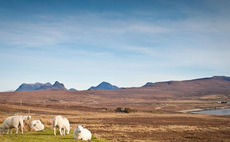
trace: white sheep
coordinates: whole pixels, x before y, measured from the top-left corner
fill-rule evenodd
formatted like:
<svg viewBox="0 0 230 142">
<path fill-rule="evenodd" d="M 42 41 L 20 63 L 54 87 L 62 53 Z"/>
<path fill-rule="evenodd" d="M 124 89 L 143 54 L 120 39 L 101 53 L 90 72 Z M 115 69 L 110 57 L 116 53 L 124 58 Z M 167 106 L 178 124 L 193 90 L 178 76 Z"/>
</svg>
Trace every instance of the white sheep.
<svg viewBox="0 0 230 142">
<path fill-rule="evenodd" d="M 35 120 L 31 121 L 31 123 L 29 125 L 30 130 L 39 131 L 44 131 L 44 126 L 40 120 Z"/>
<path fill-rule="evenodd" d="M 91 140 L 92 135 L 90 131 L 88 129 L 84 128 L 81 126 L 77 126 L 77 127 L 74 131 L 73 136 L 75 139 L 90 140 Z"/>
<path fill-rule="evenodd" d="M 65 130 L 67 130 L 67 134 L 69 134 L 70 128 L 70 124 L 68 119 L 60 115 L 59 115 L 55 117 L 54 117 L 53 121 L 54 135 L 56 135 L 56 128 L 59 128 L 60 135 L 65 135 Z M 64 131 L 62 134 L 61 130 L 64 129 Z"/>
<path fill-rule="evenodd" d="M 12 133 L 12 128 L 16 128 L 16 134 L 18 134 L 18 129 L 20 125 L 21 127 L 21 133 L 23 136 L 23 129 L 24 125 L 23 120 L 23 116 L 11 116 L 7 118 L 6 118 L 1 127 L 1 133 L 4 134 L 7 129 L 7 135 L 9 132 L 10 129 L 11 131 L 11 135 Z"/>
</svg>

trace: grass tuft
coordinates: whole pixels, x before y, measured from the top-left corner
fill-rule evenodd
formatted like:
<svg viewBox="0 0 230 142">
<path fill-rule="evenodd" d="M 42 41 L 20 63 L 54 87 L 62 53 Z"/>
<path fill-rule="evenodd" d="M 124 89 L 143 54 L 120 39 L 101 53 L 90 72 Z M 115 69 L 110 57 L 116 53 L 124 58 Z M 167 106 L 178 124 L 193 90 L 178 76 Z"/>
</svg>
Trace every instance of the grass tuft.
<svg viewBox="0 0 230 142">
<path fill-rule="evenodd" d="M 42 141 L 51 142 L 84 142 L 83 140 L 77 140 L 73 138 L 73 130 L 72 132 L 71 130 L 69 135 L 62 136 L 61 137 L 59 133 L 55 136 L 54 137 L 53 130 L 49 129 L 44 130 L 46 131 L 40 132 L 25 132 L 22 136 L 20 132 L 19 132 L 17 136 L 14 131 L 12 135 L 0 135 L 0 141 L 5 142 L 32 142 L 30 141 L 37 142 L 44 142 Z M 108 142 L 107 140 L 103 139 L 99 139 L 93 136 L 91 141 L 94 142 Z"/>
</svg>

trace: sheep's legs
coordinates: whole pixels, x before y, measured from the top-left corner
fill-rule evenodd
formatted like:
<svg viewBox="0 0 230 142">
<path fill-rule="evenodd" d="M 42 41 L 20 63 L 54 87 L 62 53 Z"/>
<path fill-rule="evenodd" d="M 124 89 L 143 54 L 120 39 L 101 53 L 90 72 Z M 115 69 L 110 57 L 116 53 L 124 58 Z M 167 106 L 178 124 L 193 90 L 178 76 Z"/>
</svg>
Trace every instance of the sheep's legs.
<svg viewBox="0 0 230 142">
<path fill-rule="evenodd" d="M 7 136 L 9 132 L 9 128 L 7 131 Z"/>
<path fill-rule="evenodd" d="M 56 137 L 56 127 L 54 127 L 54 134 Z"/>
<path fill-rule="evenodd" d="M 11 128 L 10 133 L 12 136 L 12 130 Z"/>
<path fill-rule="evenodd" d="M 64 130 L 64 136 L 65 134 L 65 128 Z"/>
<path fill-rule="evenodd" d="M 59 128 L 60 134 L 61 135 L 62 135 L 61 128 Z"/>
<path fill-rule="evenodd" d="M 23 127 L 21 125 L 21 133 L 23 136 Z"/>
<path fill-rule="evenodd" d="M 18 134 L 18 126 L 16 129 L 16 134 Z"/>
</svg>

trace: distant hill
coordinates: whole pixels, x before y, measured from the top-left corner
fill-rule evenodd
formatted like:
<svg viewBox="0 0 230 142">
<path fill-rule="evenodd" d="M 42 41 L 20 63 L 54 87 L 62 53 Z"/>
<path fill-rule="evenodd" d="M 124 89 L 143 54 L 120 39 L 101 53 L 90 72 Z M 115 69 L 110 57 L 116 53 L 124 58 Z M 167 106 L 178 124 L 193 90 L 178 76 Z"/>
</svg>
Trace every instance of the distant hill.
<svg viewBox="0 0 230 142">
<path fill-rule="evenodd" d="M 15 90 L 18 91 L 28 91 L 43 90 L 67 90 L 64 85 L 65 84 L 59 83 L 57 80 L 53 85 L 50 83 L 49 82 L 44 84 L 42 83 L 28 84 L 24 83 L 21 85 L 20 85 L 18 89 Z"/>
<path fill-rule="evenodd" d="M 200 78 L 191 80 L 177 81 L 172 81 L 158 82 L 154 83 L 150 82 L 147 83 L 143 86 L 141 87 L 165 87 L 170 85 L 174 86 L 180 84 L 184 84 L 190 86 L 195 84 L 204 85 L 217 85 L 217 84 L 222 83 L 230 83 L 230 77 L 222 76 L 212 76 L 214 77 L 204 78 Z M 216 84 L 212 84 L 214 83 L 218 83 Z"/>
<path fill-rule="evenodd" d="M 97 89 L 106 90 L 117 90 L 120 88 L 114 85 L 109 84 L 111 83 L 105 82 L 103 82 L 101 83 L 97 86 L 95 87 L 93 86 L 88 89 L 89 90 L 99 90 Z"/>
<path fill-rule="evenodd" d="M 230 92 L 230 77 L 222 76 L 215 76 L 207 78 L 202 78 L 190 80 L 178 81 L 169 81 L 152 83 L 150 82 L 147 83 L 143 86 L 140 88 L 151 88 L 155 90 L 159 91 L 159 93 L 163 93 L 172 94 L 175 96 L 201 96 L 209 94 L 225 94 Z"/>
<path fill-rule="evenodd" d="M 78 91 L 74 88 L 71 88 L 68 90 L 73 91 Z"/>
</svg>

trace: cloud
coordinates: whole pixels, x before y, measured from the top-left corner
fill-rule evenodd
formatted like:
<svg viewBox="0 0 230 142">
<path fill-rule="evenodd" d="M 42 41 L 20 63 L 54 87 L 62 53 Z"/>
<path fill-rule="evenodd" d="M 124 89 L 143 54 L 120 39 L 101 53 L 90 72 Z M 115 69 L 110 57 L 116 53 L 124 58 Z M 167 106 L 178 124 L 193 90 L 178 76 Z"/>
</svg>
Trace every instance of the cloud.
<svg viewBox="0 0 230 142">
<path fill-rule="evenodd" d="M 123 23 L 123 25 L 118 25 L 120 26 L 113 25 L 109 27 L 103 27 L 105 26 L 97 27 L 96 30 L 98 31 L 106 33 L 115 34 L 121 34 L 119 35 L 126 34 L 156 34 L 169 32 L 169 29 L 163 27 L 157 26 L 152 23 L 152 25 L 149 23 L 134 24 L 132 23 Z"/>
<path fill-rule="evenodd" d="M 2 27 L 0 32 L 1 42 L 3 43 L 22 46 L 27 47 L 34 47 L 52 45 L 63 43 L 83 43 L 83 42 L 87 43 L 88 41 L 92 44 L 98 42 L 103 45 L 102 38 L 112 38 L 120 40 L 121 38 L 118 36 L 123 36 L 132 38 L 131 34 L 132 35 L 140 34 L 144 36 L 147 35 L 163 33 L 168 32 L 168 28 L 158 26 L 153 23 L 146 23 L 144 22 L 140 23 L 136 23 L 132 21 L 126 21 L 118 20 L 114 21 L 112 20 L 99 17 L 85 16 L 84 17 L 78 16 L 69 16 L 62 18 L 57 17 L 53 16 L 44 16 L 38 15 L 36 21 L 29 22 L 27 21 L 2 21 L 0 25 Z M 48 21 L 47 18 L 51 18 Z M 57 19 L 55 20 L 50 20 L 52 19 Z"/>
<path fill-rule="evenodd" d="M 2 31 L 0 33 L 1 40 L 3 43 L 22 46 L 27 47 L 34 47 L 44 45 L 48 45 L 54 43 L 56 43 L 65 38 L 62 34 L 63 34 L 57 27 L 56 25 L 51 24 L 37 23 L 39 24 L 34 23 L 20 22 L 6 22 L 4 26 L 5 28 L 0 30 Z"/>
</svg>

